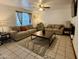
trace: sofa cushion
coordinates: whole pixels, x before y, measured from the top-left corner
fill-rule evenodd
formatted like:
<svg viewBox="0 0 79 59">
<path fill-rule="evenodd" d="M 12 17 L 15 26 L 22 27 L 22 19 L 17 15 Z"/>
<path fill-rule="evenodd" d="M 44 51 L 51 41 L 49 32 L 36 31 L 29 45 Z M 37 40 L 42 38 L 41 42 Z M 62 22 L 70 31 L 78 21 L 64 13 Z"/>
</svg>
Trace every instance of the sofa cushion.
<svg viewBox="0 0 79 59">
<path fill-rule="evenodd" d="M 30 29 L 26 31 L 24 31 L 16 32 L 15 34 L 11 34 L 14 40 L 16 41 L 26 38 L 32 34 L 32 33 L 36 32 L 36 29 Z"/>
<path fill-rule="evenodd" d="M 60 25 L 55 25 L 55 28 L 59 29 L 60 27 Z"/>
<path fill-rule="evenodd" d="M 18 32 L 15 37 L 16 42 L 18 40 L 20 40 L 27 37 L 29 34 L 29 32 L 27 31 L 20 31 L 22 32 Z"/>
</svg>

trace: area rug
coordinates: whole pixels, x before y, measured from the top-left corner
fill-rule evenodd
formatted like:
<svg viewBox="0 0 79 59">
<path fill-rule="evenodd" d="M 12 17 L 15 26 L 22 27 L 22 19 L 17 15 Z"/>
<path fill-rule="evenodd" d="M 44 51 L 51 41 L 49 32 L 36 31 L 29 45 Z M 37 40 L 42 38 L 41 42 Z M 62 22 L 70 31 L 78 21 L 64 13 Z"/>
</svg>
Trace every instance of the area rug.
<svg viewBox="0 0 79 59">
<path fill-rule="evenodd" d="M 46 51 L 49 47 L 49 46 L 48 42 L 50 41 L 43 39 L 36 39 L 32 40 L 26 41 L 26 48 L 37 54 L 41 56 L 44 56 Z"/>
<path fill-rule="evenodd" d="M 19 45 L 37 54 L 40 56 L 44 57 L 44 59 L 65 59 L 66 58 L 71 59 L 75 59 L 75 55 L 73 49 L 72 43 L 70 37 L 71 36 L 59 35 L 55 35 L 56 38 L 55 38 L 50 47 L 48 47 L 48 45 L 46 41 L 47 40 L 36 40 L 38 39 L 34 40 L 36 39 L 32 40 L 31 41 L 31 37 L 27 38 L 24 39 L 18 42 Z M 42 41 L 42 42 L 41 43 L 41 41 Z M 46 44 L 45 45 L 45 43 L 46 43 Z M 65 58 L 65 56 L 66 56 L 66 57 Z"/>
<path fill-rule="evenodd" d="M 18 42 L 19 45 L 35 53 L 43 57 L 45 54 L 47 50 L 47 48 L 48 50 L 50 46 L 49 45 L 49 41 L 45 39 L 41 39 L 43 38 L 39 39 L 39 36 L 38 39 L 31 40 L 30 36 L 29 38 L 23 40 Z M 54 39 L 54 38 L 53 37 L 53 39 Z"/>
</svg>

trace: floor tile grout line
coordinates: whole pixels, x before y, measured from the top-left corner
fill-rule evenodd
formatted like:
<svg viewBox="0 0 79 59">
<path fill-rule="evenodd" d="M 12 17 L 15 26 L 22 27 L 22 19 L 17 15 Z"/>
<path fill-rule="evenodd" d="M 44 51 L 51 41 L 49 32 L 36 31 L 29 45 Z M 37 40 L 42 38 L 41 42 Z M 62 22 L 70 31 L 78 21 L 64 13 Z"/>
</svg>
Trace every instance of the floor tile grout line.
<svg viewBox="0 0 79 59">
<path fill-rule="evenodd" d="M 5 46 L 8 50 L 19 57 L 19 56 L 9 49 Z"/>
<path fill-rule="evenodd" d="M 18 55 L 14 52 L 9 49 L 5 46 L 8 50 L 14 54 L 19 57 L 19 55 Z M 27 57 L 29 54 L 28 52 L 28 54 Z"/>
<path fill-rule="evenodd" d="M 20 56 L 15 53 L 12 50 L 8 48 L 8 46 L 7 45 L 4 45 L 10 52 L 14 53 L 16 55 L 19 57 Z M 65 40 L 65 59 L 66 59 L 66 43 L 67 43 L 67 40 L 66 40 L 67 38 Z M 59 50 L 60 41 L 59 41 L 59 44 L 57 48 L 58 48 L 56 52 L 55 57 L 54 59 L 56 58 L 57 52 Z M 14 46 L 18 47 L 19 49 L 20 47 L 17 46 L 17 45 Z M 24 52 L 25 50 L 22 49 Z M 35 55 L 34 57 L 36 57 Z M 30 54 L 30 53 L 27 53 Z M 33 55 L 31 54 L 33 56 Z M 60 40 L 60 39 L 59 40 Z"/>
<path fill-rule="evenodd" d="M 59 40 L 59 45 L 58 45 L 55 57 L 56 59 L 57 52 L 59 48 L 60 42 Z M 64 58 L 66 56 L 65 54 Z M 66 46 L 66 43 L 65 44 Z M 66 47 L 65 46 L 65 48 L 66 48 Z"/>
<path fill-rule="evenodd" d="M 65 40 L 65 59 L 66 59 L 66 44 L 67 42 L 65 38 Z"/>
<path fill-rule="evenodd" d="M 37 57 L 35 56 L 30 53 L 28 53 L 28 56 L 31 55 L 34 57 Z M 16 46 L 18 47 L 17 44 Z M 40 54 L 39 56 L 41 57 Z M 38 55 L 37 53 L 36 55 Z M 25 51 L 25 50 L 24 49 L 24 51 Z"/>
<path fill-rule="evenodd" d="M 55 57 L 56 59 L 57 52 L 59 48 L 60 42 L 59 43 L 59 44 L 57 48 L 56 55 L 55 53 Z"/>
</svg>

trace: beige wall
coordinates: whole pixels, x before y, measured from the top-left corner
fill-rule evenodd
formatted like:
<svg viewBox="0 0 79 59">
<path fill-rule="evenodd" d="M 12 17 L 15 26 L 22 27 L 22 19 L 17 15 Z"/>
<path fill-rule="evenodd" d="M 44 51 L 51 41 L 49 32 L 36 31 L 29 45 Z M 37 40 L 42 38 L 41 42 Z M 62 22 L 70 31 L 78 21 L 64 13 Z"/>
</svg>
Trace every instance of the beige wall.
<svg viewBox="0 0 79 59">
<path fill-rule="evenodd" d="M 36 19 L 32 18 L 33 22 L 33 25 L 36 26 L 36 24 L 40 23 L 38 22 L 43 22 L 45 25 L 50 24 L 66 24 L 64 23 L 68 20 L 71 20 L 72 16 L 71 18 L 71 6 L 63 6 L 65 7 L 53 10 L 52 8 L 45 11 L 40 12 L 38 11 L 37 13 L 33 12 L 33 16 L 35 14 L 37 17 Z M 38 17 L 38 16 L 39 16 L 40 17 Z M 38 21 L 38 19 L 39 19 L 39 20 Z"/>
<path fill-rule="evenodd" d="M 65 22 L 66 21 L 71 19 L 71 10 L 69 6 L 68 7 L 64 6 L 62 8 L 56 9 L 55 10 L 51 9 L 50 9 L 45 12 L 44 19 L 46 24 L 64 24 Z"/>
<path fill-rule="evenodd" d="M 43 12 L 37 11 L 33 11 L 32 14 L 32 23 L 35 28 L 37 24 L 41 22 L 44 22 L 43 17 Z"/>
<path fill-rule="evenodd" d="M 7 20 L 7 24 L 10 26 L 15 26 L 16 22 L 15 23 L 16 17 L 15 12 L 18 8 L 18 6 L 19 8 L 21 4 L 21 0 L 1 0 L 0 3 L 0 20 Z"/>
<path fill-rule="evenodd" d="M 72 19 L 71 14 L 71 1 L 73 0 L 54 0 L 49 3 L 48 1 L 48 3 L 50 6 L 50 8 L 45 10 L 46 11 L 42 11 L 42 14 L 39 14 L 43 17 L 39 18 L 39 21 L 42 21 L 45 25 L 50 24 L 65 24 L 65 21 L 70 20 Z M 33 23 L 35 24 L 40 23 L 38 21 L 36 22 Z M 40 13 L 39 10 L 38 13 Z M 34 12 L 34 14 L 35 14 L 35 13 Z M 37 13 L 37 15 L 38 15 L 38 14 Z"/>
<path fill-rule="evenodd" d="M 15 10 L 9 7 L 4 5 L 0 5 L 0 20 L 4 20 L 8 22 L 6 23 L 10 26 L 14 26 L 15 24 L 15 18 L 16 20 L 15 14 Z"/>
<path fill-rule="evenodd" d="M 16 19 L 15 14 L 15 10 L 8 6 L 4 5 L 1 5 L 0 3 L 0 32 L 4 32 L 2 31 L 6 32 L 9 31 L 9 27 L 7 26 L 15 26 L 16 22 L 15 21 Z M 3 26 L 3 24 L 4 24 L 4 25 Z M 4 29 L 4 30 L 3 31 L 3 29 Z"/>
<path fill-rule="evenodd" d="M 22 2 L 23 0 L 2 0 L 0 1 L 0 21 L 8 21 L 6 23 L 9 26 L 15 26 L 16 25 L 16 10 L 18 10 L 18 11 L 31 12 L 30 10 L 25 10 L 28 9 L 27 7 L 26 9 L 23 8 L 26 6 L 26 4 L 24 6 Z M 4 31 L 8 31 L 9 29 L 8 27 L 3 27 L 5 30 Z M 0 26 L 0 31 L 2 31 L 2 27 Z M 25 0 L 24 0 L 25 1 Z"/>
<path fill-rule="evenodd" d="M 11 6 L 17 6 L 17 7 L 21 6 L 21 0 L 1 0 L 0 3 L 1 4 Z"/>
<path fill-rule="evenodd" d="M 50 6 L 51 8 L 42 12 L 35 12 L 35 11 L 33 11 L 33 15 L 36 15 L 37 18 L 36 19 L 32 17 L 32 21 L 34 26 L 36 26 L 36 24 L 38 24 L 39 22 L 42 22 L 45 23 L 46 25 L 50 23 L 52 24 L 64 24 L 66 20 L 70 20 L 71 19 L 71 5 L 70 5 L 71 4 L 71 0 L 61 0 L 59 1 L 59 0 L 54 0 L 54 1 L 51 1 L 52 3 L 49 3 L 49 5 L 52 5 Z M 11 9 L 13 9 L 6 6 L 2 6 L 2 8 L 0 7 L 2 14 L 4 14 L 4 15 L 1 15 L 3 17 L 2 19 L 6 18 L 5 19 L 8 19 L 9 20 L 9 24 L 14 25 L 15 24 L 15 20 L 14 19 L 15 19 L 15 11 Z M 5 0 L 0 1 L 0 4 L 3 4 L 4 5 L 12 6 L 12 7 L 23 7 L 23 5 L 22 5 L 22 0 L 6 0 L 6 1 Z M 12 19 L 11 21 L 10 19 Z M 15 9 L 17 9 L 15 8 Z M 8 9 L 10 9 L 8 10 Z M 24 0 L 25 1 L 25 0 Z M 62 2 L 61 1 L 62 1 Z M 1 5 L 0 6 L 1 6 Z M 27 8 L 26 8 L 27 9 Z M 11 23 L 12 22 L 12 23 Z"/>
</svg>

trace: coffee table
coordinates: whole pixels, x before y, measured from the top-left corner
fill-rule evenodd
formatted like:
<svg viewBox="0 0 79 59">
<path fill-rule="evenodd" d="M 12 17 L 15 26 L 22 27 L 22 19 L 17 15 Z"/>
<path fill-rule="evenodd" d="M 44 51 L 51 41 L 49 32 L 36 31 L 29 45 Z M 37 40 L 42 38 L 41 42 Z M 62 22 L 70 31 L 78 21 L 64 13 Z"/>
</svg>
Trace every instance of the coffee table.
<svg viewBox="0 0 79 59">
<path fill-rule="evenodd" d="M 49 46 L 50 46 L 53 40 L 52 41 L 53 32 L 52 31 L 48 31 L 48 29 L 46 32 L 46 29 L 44 34 L 42 31 L 38 31 L 32 34 L 31 35 L 31 39 L 33 40 L 38 38 L 43 39 L 47 39 L 49 42 Z M 37 36 L 34 38 L 32 38 L 32 36 Z"/>
</svg>

